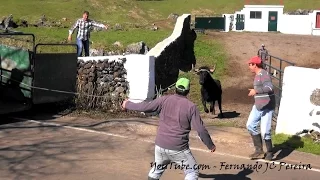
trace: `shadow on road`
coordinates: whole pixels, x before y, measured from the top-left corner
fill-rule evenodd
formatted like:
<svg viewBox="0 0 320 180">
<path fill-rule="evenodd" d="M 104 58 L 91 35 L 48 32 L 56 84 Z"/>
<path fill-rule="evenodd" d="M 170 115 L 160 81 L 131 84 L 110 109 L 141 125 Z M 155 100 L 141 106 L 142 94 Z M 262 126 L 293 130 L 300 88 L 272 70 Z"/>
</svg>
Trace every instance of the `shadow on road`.
<svg viewBox="0 0 320 180">
<path fill-rule="evenodd" d="M 224 115 L 223 119 L 230 119 L 238 117 L 238 116 L 241 114 L 235 111 L 230 112 L 232 111 L 229 112 L 223 112 L 223 117 Z M 220 112 L 216 118 L 220 118 L 221 116 Z"/>
<path fill-rule="evenodd" d="M 90 134 L 83 136 L 83 132 L 67 133 L 69 131 L 60 127 L 50 126 L 34 125 L 34 123 L 16 122 L 17 123 L 3 125 L 0 128 L 0 168 L 0 179 L 34 179 L 40 177 L 52 176 L 56 175 L 69 174 L 76 169 L 82 168 L 81 164 L 85 162 L 95 164 L 107 163 L 110 159 L 106 157 L 102 156 L 99 158 L 89 156 L 93 153 L 107 151 L 111 153 L 116 153 L 122 146 L 124 140 L 115 140 L 108 136 L 98 136 Z M 119 161 L 123 161 L 122 157 L 116 155 L 111 159 Z M 138 157 L 134 158 L 131 158 L 137 162 Z"/>
<path fill-rule="evenodd" d="M 201 178 L 214 178 L 214 180 L 250 180 L 252 179 L 246 176 L 250 174 L 254 171 L 250 169 L 245 169 L 241 171 L 237 174 L 204 174 L 200 173 L 199 176 Z"/>
<path fill-rule="evenodd" d="M 291 136 L 291 137 L 287 139 L 284 143 L 280 144 L 278 144 L 274 145 L 273 151 L 275 155 L 278 151 L 280 153 L 273 159 L 274 161 L 283 159 L 284 158 L 290 155 L 295 149 L 299 148 L 303 148 L 304 146 L 304 142 L 302 141 L 300 136 Z"/>
</svg>

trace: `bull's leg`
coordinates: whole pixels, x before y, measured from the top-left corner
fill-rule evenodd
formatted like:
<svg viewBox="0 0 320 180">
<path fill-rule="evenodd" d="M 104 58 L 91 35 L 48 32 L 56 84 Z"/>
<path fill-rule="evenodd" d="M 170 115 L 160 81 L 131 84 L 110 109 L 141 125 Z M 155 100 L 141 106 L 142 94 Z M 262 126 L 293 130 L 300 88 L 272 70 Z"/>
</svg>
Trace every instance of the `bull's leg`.
<svg viewBox="0 0 320 180">
<path fill-rule="evenodd" d="M 215 101 L 211 101 L 210 104 L 210 112 L 214 113 L 212 114 L 215 115 L 215 110 L 214 105 L 215 107 Z"/>
<path fill-rule="evenodd" d="M 224 117 L 222 112 L 221 99 L 221 95 L 218 99 L 218 103 L 220 112 L 220 118 L 223 118 Z"/>
<path fill-rule="evenodd" d="M 204 109 L 204 111 L 207 113 L 209 113 L 209 111 L 207 107 L 206 106 L 206 102 L 203 98 L 202 101 L 202 102 Z"/>
</svg>

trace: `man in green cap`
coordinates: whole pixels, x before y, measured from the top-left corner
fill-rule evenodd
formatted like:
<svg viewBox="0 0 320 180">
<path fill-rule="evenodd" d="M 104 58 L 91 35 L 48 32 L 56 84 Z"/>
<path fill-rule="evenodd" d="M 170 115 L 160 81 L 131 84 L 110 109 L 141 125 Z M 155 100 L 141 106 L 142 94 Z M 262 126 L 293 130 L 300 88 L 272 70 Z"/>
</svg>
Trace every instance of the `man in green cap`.
<svg viewBox="0 0 320 180">
<path fill-rule="evenodd" d="M 186 78 L 180 78 L 176 83 L 176 94 L 172 95 L 166 95 L 149 102 L 134 103 L 127 100 L 122 103 L 122 108 L 142 112 L 153 112 L 157 111 L 160 112 L 159 128 L 158 129 L 155 142 L 155 162 L 151 162 L 151 169 L 148 175 L 148 180 L 159 180 L 167 167 L 175 167 L 173 163 L 180 165 L 180 167 L 184 167 L 185 179 L 192 180 L 198 179 L 199 171 L 197 168 L 197 163 L 190 150 L 189 145 L 189 133 L 191 129 L 191 125 L 198 133 L 198 136 L 211 152 L 214 152 L 216 148 L 210 136 L 203 123 L 197 106 L 186 98 L 190 90 L 190 81 Z"/>
</svg>

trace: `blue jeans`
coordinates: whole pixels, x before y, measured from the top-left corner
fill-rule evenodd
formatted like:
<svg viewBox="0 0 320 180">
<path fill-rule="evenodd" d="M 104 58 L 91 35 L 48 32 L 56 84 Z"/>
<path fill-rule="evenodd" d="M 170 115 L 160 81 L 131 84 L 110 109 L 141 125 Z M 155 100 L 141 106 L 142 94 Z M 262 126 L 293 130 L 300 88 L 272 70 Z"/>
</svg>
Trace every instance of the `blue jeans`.
<svg viewBox="0 0 320 180">
<path fill-rule="evenodd" d="M 254 105 L 250 113 L 246 126 L 250 134 L 255 135 L 259 135 L 258 126 L 261 120 L 261 122 L 260 126 L 262 138 L 265 140 L 270 140 L 271 138 L 271 129 L 272 117 L 274 110 L 265 110 L 261 111 L 257 110 L 256 106 Z"/>
<path fill-rule="evenodd" d="M 84 48 L 85 56 L 89 56 L 89 40 L 81 40 L 77 38 L 77 41 L 76 42 L 78 46 L 78 57 L 82 56 L 82 52 Z"/>
<path fill-rule="evenodd" d="M 180 151 L 170 150 L 162 148 L 156 145 L 155 148 L 155 162 L 152 162 L 151 167 L 152 167 L 150 171 L 149 172 L 148 176 L 155 179 L 160 179 L 165 170 L 165 169 L 184 170 L 185 176 L 185 180 L 197 180 L 199 175 L 199 171 L 196 165 L 197 165 L 196 161 L 192 154 L 190 149 L 188 149 Z M 184 165 L 187 166 L 188 164 L 188 167 L 183 167 Z"/>
</svg>

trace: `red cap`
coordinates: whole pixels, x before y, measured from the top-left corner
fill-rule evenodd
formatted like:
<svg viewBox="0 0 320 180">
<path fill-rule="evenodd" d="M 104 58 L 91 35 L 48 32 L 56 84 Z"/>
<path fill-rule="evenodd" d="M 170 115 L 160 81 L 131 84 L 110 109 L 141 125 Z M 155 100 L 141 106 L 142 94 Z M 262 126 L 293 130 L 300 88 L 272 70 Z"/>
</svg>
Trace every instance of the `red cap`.
<svg viewBox="0 0 320 180">
<path fill-rule="evenodd" d="M 261 64 L 262 62 L 260 57 L 259 56 L 255 56 L 251 58 L 247 63 L 249 64 L 250 63 L 257 64 Z"/>
</svg>

